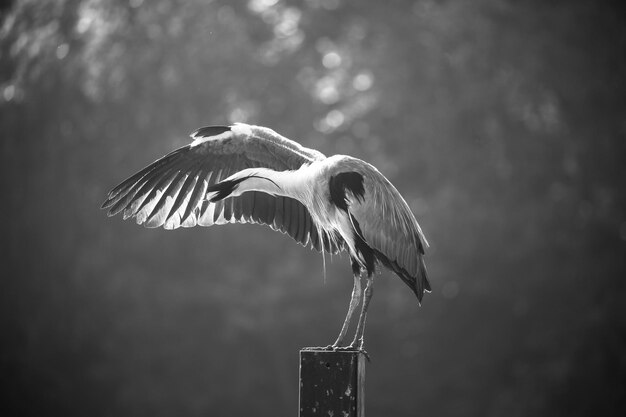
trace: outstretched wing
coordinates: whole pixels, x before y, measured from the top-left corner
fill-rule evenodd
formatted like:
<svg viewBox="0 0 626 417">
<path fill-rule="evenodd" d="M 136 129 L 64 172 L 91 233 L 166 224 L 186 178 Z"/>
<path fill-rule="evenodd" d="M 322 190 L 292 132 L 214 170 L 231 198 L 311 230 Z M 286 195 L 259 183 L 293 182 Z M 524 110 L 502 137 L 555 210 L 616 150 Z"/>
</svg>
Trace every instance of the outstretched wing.
<svg viewBox="0 0 626 417">
<path fill-rule="evenodd" d="M 212 204 L 205 199 L 207 188 L 246 168 L 263 167 L 279 171 L 296 170 L 303 165 L 326 158 L 320 152 L 307 148 L 279 135 L 270 129 L 242 124 L 230 126 L 213 126 L 201 128 L 192 134 L 193 142 L 166 155 L 130 177 L 111 190 L 102 206 L 110 216 L 122 213 L 124 219 L 135 217 L 137 223 L 149 227 L 163 227 L 167 229 L 239 222 L 264 224 L 289 235 L 304 246 L 308 244 L 320 251 L 322 247 L 332 252 L 336 252 L 341 249 L 326 236 L 320 236 L 306 207 L 296 200 L 288 197 L 276 197 L 256 191 L 247 192 L 238 197 L 230 197 Z"/>
<path fill-rule="evenodd" d="M 363 178 L 362 190 L 363 194 L 348 192 L 346 197 L 350 213 L 359 224 L 364 239 L 369 246 L 374 249 L 377 257 L 385 266 L 392 270 L 414 291 L 421 303 L 424 291 L 430 292 L 431 288 L 428 279 L 423 257 L 425 248 L 428 244 L 422 230 L 406 202 L 391 182 L 374 167 L 364 161 L 356 160 L 352 162 L 358 165 L 358 171 Z"/>
</svg>

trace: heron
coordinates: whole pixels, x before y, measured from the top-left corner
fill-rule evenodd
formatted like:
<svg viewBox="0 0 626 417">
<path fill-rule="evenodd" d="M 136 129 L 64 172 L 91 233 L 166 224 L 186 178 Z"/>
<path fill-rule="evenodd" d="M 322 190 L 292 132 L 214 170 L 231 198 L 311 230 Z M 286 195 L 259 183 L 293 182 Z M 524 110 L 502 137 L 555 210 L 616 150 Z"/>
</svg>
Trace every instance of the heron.
<svg viewBox="0 0 626 417">
<path fill-rule="evenodd" d="M 122 213 L 124 220 L 134 217 L 138 224 L 151 228 L 175 229 L 181 227 L 206 226 L 234 223 L 258 223 L 287 234 L 303 246 L 308 246 L 322 253 L 336 254 L 345 250 L 349 254 L 354 284 L 346 316 L 336 341 L 327 349 L 364 351 L 364 331 L 367 312 L 372 296 L 375 272 L 381 265 L 394 273 L 412 290 L 420 304 L 424 293 L 431 291 L 424 260 L 425 248 L 428 244 L 423 232 L 407 203 L 391 182 L 372 165 L 362 160 L 346 155 L 327 156 L 316 150 L 304 147 L 266 127 L 236 123 L 229 126 L 214 126 L 202 127 L 191 134 L 192 142 L 169 153 L 123 181 L 111 190 L 102 206 L 110 217 Z M 361 309 L 352 342 L 346 346 L 345 339 L 354 315 L 360 304 Z"/>
</svg>

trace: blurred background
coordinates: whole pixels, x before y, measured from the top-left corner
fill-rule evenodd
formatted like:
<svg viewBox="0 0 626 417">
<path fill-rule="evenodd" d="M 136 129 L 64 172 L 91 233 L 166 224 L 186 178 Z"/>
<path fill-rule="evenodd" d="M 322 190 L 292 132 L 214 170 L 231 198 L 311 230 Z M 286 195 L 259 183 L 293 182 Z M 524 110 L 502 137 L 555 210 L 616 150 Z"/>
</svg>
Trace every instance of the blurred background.
<svg viewBox="0 0 626 417">
<path fill-rule="evenodd" d="M 189 0 L 22 0 L 0 5 L 0 185 L 6 192 L 1 204 L 0 371 L 3 415 L 117 416 L 296 415 L 298 405 L 298 349 L 328 344 L 335 340 L 347 308 L 353 281 L 347 256 L 328 258 L 325 282 L 321 255 L 264 226 L 242 225 L 170 231 L 148 229 L 110 217 L 99 208 L 109 188 L 160 156 L 191 141 L 187 135 L 200 126 L 240 121 L 267 126 L 325 154 L 346 153 L 372 162 L 397 186 L 412 208 L 431 243 L 427 259 L 433 290 L 420 306 L 406 286 L 388 271 L 378 275 L 366 333 L 366 346 L 373 360 L 367 365 L 366 409 L 369 416 L 623 416 L 626 402 L 626 18 L 612 2 L 479 0 L 475 1 L 281 0 L 211 1 Z"/>
</svg>

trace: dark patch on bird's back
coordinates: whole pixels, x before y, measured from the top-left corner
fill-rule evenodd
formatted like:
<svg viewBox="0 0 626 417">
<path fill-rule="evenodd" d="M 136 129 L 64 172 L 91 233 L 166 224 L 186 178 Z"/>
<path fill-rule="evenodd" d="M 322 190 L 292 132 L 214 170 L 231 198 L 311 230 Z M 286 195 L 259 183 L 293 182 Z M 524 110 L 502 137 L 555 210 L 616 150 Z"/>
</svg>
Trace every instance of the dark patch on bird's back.
<svg viewBox="0 0 626 417">
<path fill-rule="evenodd" d="M 231 130 L 229 126 L 208 126 L 197 129 L 191 136 L 195 138 L 196 137 L 209 137 L 216 136 Z"/>
<path fill-rule="evenodd" d="M 365 192 L 363 183 L 364 179 L 360 173 L 354 172 L 344 172 L 330 177 L 329 184 L 330 198 L 332 203 L 333 203 L 339 208 L 347 212 L 347 207 L 346 190 L 349 190 L 357 199 L 362 200 L 364 197 Z"/>
</svg>

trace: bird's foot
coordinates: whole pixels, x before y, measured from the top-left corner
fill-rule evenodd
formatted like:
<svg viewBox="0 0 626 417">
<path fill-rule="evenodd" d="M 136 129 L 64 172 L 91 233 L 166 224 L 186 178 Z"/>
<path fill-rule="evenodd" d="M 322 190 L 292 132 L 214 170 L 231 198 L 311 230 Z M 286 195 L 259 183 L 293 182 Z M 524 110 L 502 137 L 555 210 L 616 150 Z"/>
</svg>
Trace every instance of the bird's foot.
<svg viewBox="0 0 626 417">
<path fill-rule="evenodd" d="M 334 351 L 335 349 L 333 345 L 327 345 L 329 346 L 321 347 L 305 347 L 300 350 L 307 351 L 320 351 L 318 350 L 327 351 Z"/>
<path fill-rule="evenodd" d="M 358 352 L 364 355 L 368 361 L 368 362 L 372 362 L 369 355 L 365 349 L 364 350 L 362 346 L 357 346 L 353 344 L 352 344 L 348 346 L 339 347 L 341 346 L 332 346 L 334 352 L 335 351 L 357 352 Z"/>
<path fill-rule="evenodd" d="M 300 350 L 307 351 L 329 351 L 352 352 L 358 352 L 364 355 L 369 362 L 371 362 L 370 356 L 367 352 L 362 346 L 357 346 L 353 345 L 345 346 L 330 345 L 323 347 L 305 347 Z"/>
</svg>

